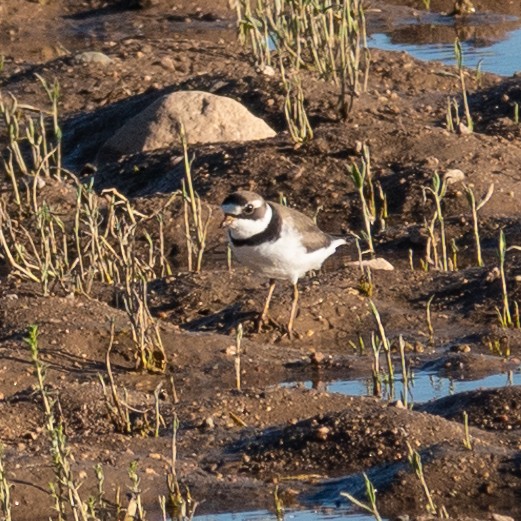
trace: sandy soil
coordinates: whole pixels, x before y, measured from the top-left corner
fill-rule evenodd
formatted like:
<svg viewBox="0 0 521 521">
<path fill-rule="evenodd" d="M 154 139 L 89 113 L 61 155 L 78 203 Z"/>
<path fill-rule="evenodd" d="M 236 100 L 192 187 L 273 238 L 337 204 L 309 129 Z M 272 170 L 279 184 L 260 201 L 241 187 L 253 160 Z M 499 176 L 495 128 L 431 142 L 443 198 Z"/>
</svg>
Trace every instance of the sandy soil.
<svg viewBox="0 0 521 521">
<path fill-rule="evenodd" d="M 35 376 L 25 338 L 28 325 L 38 324 L 47 384 L 59 402 L 76 472 L 84 481 L 82 493 L 95 489 L 94 464 L 104 465 L 106 497 L 112 502 L 118 486 L 127 491 L 129 462 L 138 459 L 144 503 L 155 509 L 158 494 L 165 494 L 174 414 L 179 418 L 177 473 L 182 484 L 188 485 L 202 512 L 271 508 L 276 482 L 287 506 L 337 501 L 343 489 L 363 496 L 362 473 L 366 471 L 378 490 L 378 509 L 387 517 L 426 515 L 426 499 L 420 482 L 407 461 L 407 442 L 421 454 L 427 483 L 438 507 L 444 506 L 451 517 L 489 519 L 493 513 L 521 517 L 521 390 L 517 386 L 491 391 L 479 390 L 408 408 L 373 397 L 352 397 L 326 393 L 324 383 L 334 379 L 371 378 L 371 350 L 359 353 L 350 345 L 362 335 L 367 345 L 376 325 L 363 289 L 353 240 L 319 272 L 302 280 L 296 339 L 291 342 L 276 323 L 257 334 L 254 321 L 266 295 L 267 282 L 235 264 L 229 273 L 218 205 L 235 188 L 250 188 L 276 201 L 284 193 L 290 205 L 312 216 L 319 206 L 320 228 L 339 235 L 361 230 L 360 206 L 346 167 L 360 159 L 360 142 L 370 146 L 373 174 L 387 195 L 389 214 L 385 229 L 376 234 L 376 252 L 394 265 L 394 272 L 373 271 L 374 300 L 393 345 L 393 360 L 398 368 L 397 336 L 404 335 L 408 365 L 416 370 L 426 367 L 453 378 L 471 378 L 518 369 L 521 355 L 521 332 L 498 327 L 496 307 L 502 304 L 497 252 L 499 230 L 504 229 L 508 244 L 521 244 L 518 198 L 521 194 L 520 126 L 513 121 L 514 103 L 521 103 L 519 79 L 466 73 L 475 133 L 449 133 L 445 123 L 447 96 L 460 96 L 459 79 L 454 69 L 435 63 L 419 63 L 406 54 L 373 50 L 368 92 L 360 96 L 346 122 L 338 121 L 335 88 L 310 77 L 304 82 L 316 139 L 303 147 L 294 147 L 285 129 L 281 79 L 261 74 L 247 52 L 236 44 L 233 14 L 224 0 L 130 2 L 5 0 L 0 7 L 0 54 L 6 55 L 0 88 L 26 104 L 44 107 L 49 105 L 33 74 L 60 81 L 65 166 L 84 180 L 91 174 L 96 190 L 115 187 L 145 213 L 159 207 L 181 184 L 175 166 L 181 150 L 166 149 L 91 166 L 102 143 L 138 110 L 165 93 L 182 89 L 200 89 L 237 99 L 272 126 L 279 136 L 262 142 L 194 146 L 193 183 L 204 201 L 214 209 L 203 272 L 188 273 L 181 203 L 172 204 L 167 212 L 166 249 L 176 273 L 149 284 L 149 305 L 160 326 L 167 357 L 166 375 L 135 372 L 126 317 L 110 287 L 98 287 L 91 298 L 60 291 L 44 298 L 37 286 L 13 278 L 4 264 L 0 281 L 0 435 L 16 519 L 48 519 L 53 505 L 47 485 L 53 476 L 41 400 L 35 390 Z M 442 174 L 458 168 L 479 196 L 494 182 L 494 195 L 479 213 L 485 267 L 476 267 L 470 212 L 461 181 L 450 185 L 444 203 L 447 233 L 458 247 L 458 270 L 447 272 L 419 269 L 428 238 L 424 223 L 434 215 L 433 201 L 424 201 L 422 187 L 428 186 L 435 170 Z M 141 435 L 137 419 L 130 435 L 119 434 L 108 413 L 97 374 L 104 374 L 112 320 L 117 334 L 111 360 L 116 383 L 127 390 L 132 408 L 153 410 L 155 390 L 161 385 L 159 407 L 165 422 L 157 437 Z M 437 28 L 439 42 L 474 31 L 485 40 L 503 38 L 521 12 L 518 2 L 474 1 L 479 16 L 499 16 L 493 30 L 464 19 Z M 373 30 L 400 26 L 407 17 L 447 16 L 452 2 L 433 0 L 430 13 L 421 10 L 421 1 L 372 2 L 367 17 Z M 61 215 L 69 213 L 76 193 L 73 182 L 52 181 L 45 188 L 45 197 Z M 519 252 L 507 254 L 507 281 L 512 302 L 521 299 Z M 235 390 L 234 356 L 235 332 L 240 322 L 245 329 L 241 392 Z M 273 299 L 273 317 L 284 324 L 289 314 L 291 289 L 279 284 Z M 75 53 L 86 50 L 103 51 L 115 61 L 109 69 L 76 62 Z M 472 449 L 464 447 L 463 411 L 468 412 Z M 425 313 L 430 297 L 435 343 L 431 343 Z M 421 40 L 423 34 L 404 29 L 394 37 Z M 279 386 L 283 382 L 314 382 L 311 390 L 302 385 Z M 178 399 L 173 398 L 169 377 L 174 376 Z"/>
</svg>

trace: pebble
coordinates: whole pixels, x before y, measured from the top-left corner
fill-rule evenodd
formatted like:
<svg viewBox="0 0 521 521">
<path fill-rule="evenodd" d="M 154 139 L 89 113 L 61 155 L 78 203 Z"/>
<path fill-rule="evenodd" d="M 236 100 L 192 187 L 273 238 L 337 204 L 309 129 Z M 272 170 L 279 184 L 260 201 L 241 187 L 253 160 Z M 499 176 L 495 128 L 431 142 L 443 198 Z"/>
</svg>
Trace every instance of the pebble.
<svg viewBox="0 0 521 521">
<path fill-rule="evenodd" d="M 150 458 L 156 460 L 160 460 L 162 459 L 162 455 L 159 453 L 151 453 L 147 456 Z"/>
<path fill-rule="evenodd" d="M 514 521 L 514 518 L 508 516 L 495 513 L 494 512 L 491 516 L 493 520 L 494 521 Z"/>
<path fill-rule="evenodd" d="M 165 56 L 160 60 L 160 64 L 163 68 L 167 70 L 173 71 L 175 70 L 175 66 L 174 62 L 171 57 L 167 56 Z"/>
<path fill-rule="evenodd" d="M 99 65 L 106 66 L 113 63 L 112 59 L 103 53 L 95 51 L 88 51 L 77 54 L 75 57 L 75 61 L 79 63 L 88 64 L 95 64 Z"/>
<path fill-rule="evenodd" d="M 444 181 L 449 185 L 464 181 L 465 179 L 465 175 L 462 170 L 456 169 L 450 169 L 445 172 L 445 173 L 443 177 Z"/>
<path fill-rule="evenodd" d="M 372 259 L 360 261 L 347 262 L 347 266 L 361 266 L 370 268 L 374 270 L 390 271 L 394 270 L 394 266 L 384 258 L 379 257 L 379 258 Z"/>
<path fill-rule="evenodd" d="M 324 361 L 325 357 L 325 356 L 323 353 L 319 352 L 314 352 L 309 355 L 310 361 L 314 364 L 318 365 L 322 363 Z"/>
</svg>

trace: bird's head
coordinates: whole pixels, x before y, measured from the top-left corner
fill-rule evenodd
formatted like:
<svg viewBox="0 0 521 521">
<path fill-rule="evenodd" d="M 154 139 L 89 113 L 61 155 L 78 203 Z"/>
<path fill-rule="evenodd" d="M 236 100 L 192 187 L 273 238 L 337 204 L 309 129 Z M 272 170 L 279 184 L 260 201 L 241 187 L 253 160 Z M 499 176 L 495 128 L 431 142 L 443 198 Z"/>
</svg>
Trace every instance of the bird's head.
<svg viewBox="0 0 521 521">
<path fill-rule="evenodd" d="M 225 198 L 221 205 L 224 215 L 224 219 L 221 225 L 222 228 L 227 228 L 232 237 L 238 239 L 245 239 L 253 236 L 265 230 L 271 220 L 272 210 L 268 203 L 259 195 L 253 192 L 247 191 L 238 191 L 232 193 Z"/>
</svg>

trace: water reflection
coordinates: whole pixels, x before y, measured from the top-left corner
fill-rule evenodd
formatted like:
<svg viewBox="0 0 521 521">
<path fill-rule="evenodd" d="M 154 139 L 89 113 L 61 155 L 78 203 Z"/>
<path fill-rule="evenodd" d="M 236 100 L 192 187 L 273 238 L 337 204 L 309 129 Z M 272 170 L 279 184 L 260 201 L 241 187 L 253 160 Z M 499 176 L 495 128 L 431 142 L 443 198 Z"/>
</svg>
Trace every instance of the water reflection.
<svg viewBox="0 0 521 521">
<path fill-rule="evenodd" d="M 366 521 L 375 520 L 372 516 L 361 514 L 354 514 L 346 509 L 337 508 L 318 509 L 297 511 L 286 511 L 284 517 L 284 521 L 324 521 L 328 520 L 335 521 Z M 194 519 L 201 521 L 277 521 L 277 514 L 264 510 L 258 511 L 239 513 L 227 513 L 207 515 L 195 516 Z"/>
<path fill-rule="evenodd" d="M 489 388 L 499 388 L 511 385 L 521 385 L 521 370 L 506 373 L 496 374 L 473 380 L 463 380 L 447 377 L 428 371 L 420 371 L 411 374 L 405 387 L 400 374 L 396 374 L 393 382 L 381 382 L 381 397 L 385 400 L 401 399 L 405 403 L 421 403 L 466 391 Z M 362 378 L 349 380 L 339 380 L 326 382 L 322 380 L 308 381 L 297 384 L 309 388 L 352 396 L 374 396 L 374 383 L 372 378 Z M 286 383 L 287 386 L 298 385 L 294 383 Z"/>
<path fill-rule="evenodd" d="M 466 26 L 415 25 L 400 28 L 387 34 L 372 34 L 368 42 L 369 46 L 385 50 L 404 51 L 421 60 L 436 60 L 448 65 L 455 65 L 454 42 L 456 35 L 461 40 L 465 67 L 475 68 L 479 65 L 483 71 L 509 76 L 521 70 L 521 29 L 509 30 L 479 25 L 475 26 Z"/>
</svg>

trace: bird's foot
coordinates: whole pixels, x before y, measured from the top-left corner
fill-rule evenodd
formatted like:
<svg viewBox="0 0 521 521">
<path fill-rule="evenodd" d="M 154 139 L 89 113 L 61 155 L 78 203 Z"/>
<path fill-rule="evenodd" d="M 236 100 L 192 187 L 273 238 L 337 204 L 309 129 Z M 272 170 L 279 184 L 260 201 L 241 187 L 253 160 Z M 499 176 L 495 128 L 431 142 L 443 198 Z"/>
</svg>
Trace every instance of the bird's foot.
<svg viewBox="0 0 521 521">
<path fill-rule="evenodd" d="M 287 333 L 287 336 L 290 341 L 295 340 L 302 339 L 303 337 L 303 335 L 299 332 L 292 328 L 286 327 L 285 330 L 286 328 L 285 336 Z"/>
<path fill-rule="evenodd" d="M 260 314 L 260 315 L 257 320 L 257 324 L 256 331 L 258 334 L 262 332 L 262 328 L 267 322 L 268 316 L 264 314 Z"/>
<path fill-rule="evenodd" d="M 261 314 L 257 320 L 257 328 L 256 330 L 258 334 L 262 332 L 263 326 L 271 326 L 275 329 L 282 330 L 286 329 L 281 324 L 267 314 Z"/>
</svg>

